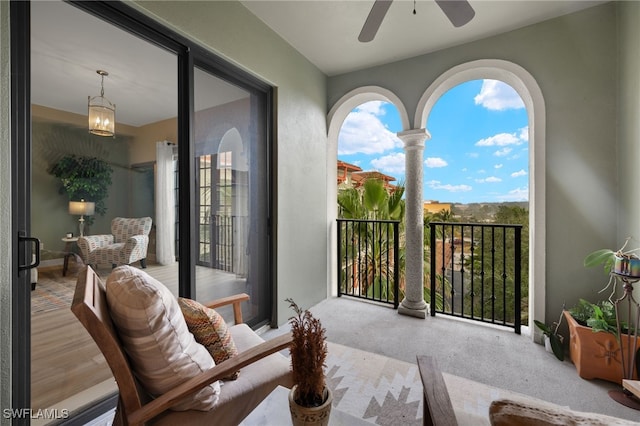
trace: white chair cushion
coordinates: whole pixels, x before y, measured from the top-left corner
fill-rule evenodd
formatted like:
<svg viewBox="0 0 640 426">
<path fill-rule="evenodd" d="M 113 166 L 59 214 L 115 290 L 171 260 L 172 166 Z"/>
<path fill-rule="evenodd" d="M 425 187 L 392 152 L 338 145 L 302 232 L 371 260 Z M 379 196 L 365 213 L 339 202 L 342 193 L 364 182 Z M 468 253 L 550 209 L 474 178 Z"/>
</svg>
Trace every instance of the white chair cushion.
<svg viewBox="0 0 640 426">
<path fill-rule="evenodd" d="M 160 395 L 202 372 L 215 366 L 213 359 L 206 349 L 195 341 L 188 328 L 176 299 L 164 285 L 143 271 L 130 266 L 121 266 L 114 269 L 106 281 L 106 290 L 107 300 L 113 321 L 132 364 L 132 370 L 145 389 L 153 396 Z M 184 399 L 171 408 L 174 410 L 210 410 L 217 403 L 220 392 L 220 383 L 215 382 L 192 396 Z"/>
<path fill-rule="evenodd" d="M 279 385 L 289 388 L 293 385 L 290 367 L 290 359 L 281 353 L 275 353 L 243 368 L 237 380 L 222 382 L 220 398 L 215 407 L 207 413 L 197 411 L 165 412 L 151 422 L 155 426 L 200 425 L 237 425 L 248 415 Z M 245 324 L 238 324 L 228 327 L 231 333 L 238 350 L 241 353 L 265 341 Z M 280 409 L 288 410 L 288 406 L 280 407 Z"/>
</svg>

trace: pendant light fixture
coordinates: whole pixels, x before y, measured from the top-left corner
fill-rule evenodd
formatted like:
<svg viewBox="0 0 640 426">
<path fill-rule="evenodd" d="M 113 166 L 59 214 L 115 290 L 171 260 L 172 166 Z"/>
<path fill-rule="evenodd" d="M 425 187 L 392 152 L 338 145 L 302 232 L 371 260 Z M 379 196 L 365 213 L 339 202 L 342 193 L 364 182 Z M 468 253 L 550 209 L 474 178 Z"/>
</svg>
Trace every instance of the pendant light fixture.
<svg viewBox="0 0 640 426">
<path fill-rule="evenodd" d="M 99 96 L 92 97 L 88 96 L 88 118 L 89 132 L 96 135 L 103 136 L 115 136 L 115 111 L 116 105 L 111 103 L 108 99 L 104 97 L 104 77 L 109 75 L 107 71 L 101 70 L 96 70 L 97 74 L 101 76 L 101 91 Z"/>
</svg>

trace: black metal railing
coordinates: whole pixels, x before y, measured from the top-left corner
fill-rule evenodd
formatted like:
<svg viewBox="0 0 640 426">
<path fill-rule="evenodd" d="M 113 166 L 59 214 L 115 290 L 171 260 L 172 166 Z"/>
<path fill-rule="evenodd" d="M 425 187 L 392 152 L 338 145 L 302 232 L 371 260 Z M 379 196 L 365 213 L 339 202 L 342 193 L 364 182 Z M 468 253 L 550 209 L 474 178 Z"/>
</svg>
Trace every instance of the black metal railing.
<svg viewBox="0 0 640 426">
<path fill-rule="evenodd" d="M 223 271 L 234 272 L 234 237 L 236 230 L 236 216 L 224 215 L 212 215 L 212 267 Z"/>
<path fill-rule="evenodd" d="M 452 223 L 430 222 L 430 279 L 431 315 L 438 313 L 470 319 L 514 328 L 515 332 L 520 334 L 522 321 L 521 317 L 522 237 L 522 225 Z"/>
<path fill-rule="evenodd" d="M 346 295 L 393 305 L 396 309 L 399 303 L 400 255 L 399 221 L 383 220 L 367 220 L 337 219 L 338 263 L 338 296 Z"/>
</svg>

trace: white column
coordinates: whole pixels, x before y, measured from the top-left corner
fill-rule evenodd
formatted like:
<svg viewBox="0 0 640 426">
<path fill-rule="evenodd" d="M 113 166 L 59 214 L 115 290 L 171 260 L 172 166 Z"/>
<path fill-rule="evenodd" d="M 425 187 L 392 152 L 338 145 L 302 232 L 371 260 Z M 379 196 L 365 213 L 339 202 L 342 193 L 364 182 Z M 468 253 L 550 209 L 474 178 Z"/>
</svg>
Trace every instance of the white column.
<svg viewBox="0 0 640 426">
<path fill-rule="evenodd" d="M 405 297 L 399 306 L 398 313 L 413 316 L 420 318 L 426 318 L 428 306 L 424 299 L 423 292 L 424 272 L 423 268 L 424 248 L 423 236 L 424 232 L 423 225 L 423 154 L 426 140 L 431 137 L 425 129 L 414 129 L 398 133 L 398 137 L 404 142 L 405 160 L 405 228 L 406 259 L 405 266 Z"/>
</svg>

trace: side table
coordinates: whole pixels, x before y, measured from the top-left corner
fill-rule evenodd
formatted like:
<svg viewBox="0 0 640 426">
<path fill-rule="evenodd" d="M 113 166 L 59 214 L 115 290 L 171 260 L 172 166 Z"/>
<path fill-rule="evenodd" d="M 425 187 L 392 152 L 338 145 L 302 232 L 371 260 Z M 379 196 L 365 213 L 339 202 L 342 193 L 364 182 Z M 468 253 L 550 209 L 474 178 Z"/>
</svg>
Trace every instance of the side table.
<svg viewBox="0 0 640 426">
<path fill-rule="evenodd" d="M 78 242 L 78 237 L 71 237 L 69 238 L 65 237 L 61 239 L 65 244 L 64 253 L 65 251 L 63 266 L 63 270 L 62 275 L 65 277 L 67 272 L 69 259 L 72 256 L 76 258 L 76 261 L 81 260 L 81 257 L 73 251 L 73 245 Z"/>
</svg>

